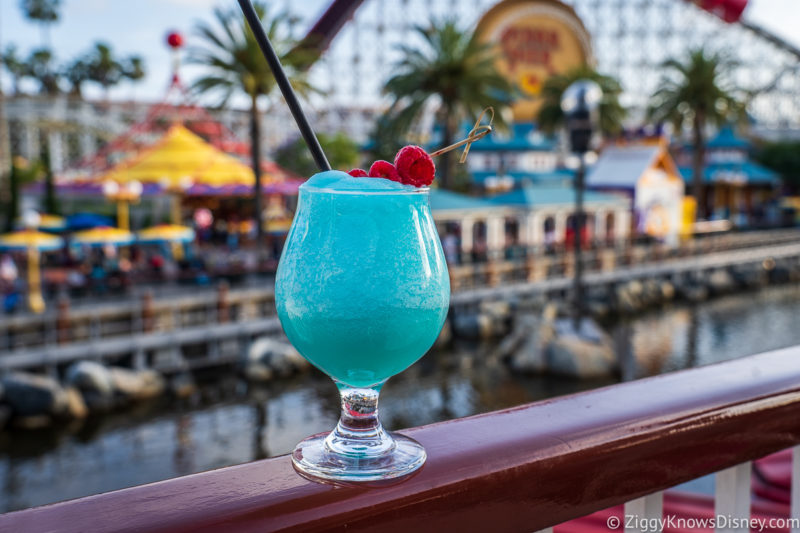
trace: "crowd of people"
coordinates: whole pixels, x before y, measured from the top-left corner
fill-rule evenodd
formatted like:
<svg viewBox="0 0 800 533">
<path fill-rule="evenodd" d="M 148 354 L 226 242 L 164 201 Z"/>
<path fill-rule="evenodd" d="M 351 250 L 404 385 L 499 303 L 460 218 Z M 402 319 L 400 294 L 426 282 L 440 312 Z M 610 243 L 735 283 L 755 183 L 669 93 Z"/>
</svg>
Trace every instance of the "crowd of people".
<svg viewBox="0 0 800 533">
<path fill-rule="evenodd" d="M 66 247 L 56 252 L 43 253 L 41 265 L 41 284 L 44 297 L 51 300 L 64 294 L 71 298 L 98 297 L 125 293 L 135 286 L 158 286 L 167 283 L 180 284 L 209 285 L 213 280 L 223 278 L 235 283 L 251 273 L 265 273 L 274 272 L 280 252 L 273 245 L 267 248 L 267 254 L 259 253 L 254 246 L 245 246 L 227 239 L 225 244 L 214 242 L 196 243 L 165 243 L 145 246 L 133 245 L 121 247 L 110 245 L 99 247 Z M 27 270 L 28 255 L 25 251 L 0 254 L 0 294 L 2 313 L 9 314 L 24 310 L 28 287 Z"/>
</svg>

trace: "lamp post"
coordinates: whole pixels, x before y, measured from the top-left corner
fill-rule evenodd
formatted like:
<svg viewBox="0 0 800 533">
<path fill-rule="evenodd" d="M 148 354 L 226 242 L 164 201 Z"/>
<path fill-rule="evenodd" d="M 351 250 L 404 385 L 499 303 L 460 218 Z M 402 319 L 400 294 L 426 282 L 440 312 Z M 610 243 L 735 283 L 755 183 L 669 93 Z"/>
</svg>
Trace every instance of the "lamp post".
<svg viewBox="0 0 800 533">
<path fill-rule="evenodd" d="M 177 225 L 181 225 L 182 221 L 181 205 L 183 196 L 186 190 L 191 187 L 194 181 L 191 176 L 184 176 L 175 181 L 173 181 L 168 178 L 164 178 L 159 182 L 163 189 L 171 195 L 170 214 L 171 223 Z"/>
<path fill-rule="evenodd" d="M 45 310 L 45 303 L 42 296 L 41 287 L 40 252 L 33 238 L 32 237 L 27 248 L 27 265 L 28 299 L 29 307 L 32 312 L 39 314 Z M 39 226 L 41 219 L 40 214 L 32 210 L 26 210 L 22 216 L 22 222 L 25 229 L 31 232 L 35 232 Z"/>
<path fill-rule="evenodd" d="M 573 217 L 574 255 L 574 312 L 575 330 L 579 332 L 583 313 L 583 297 L 582 276 L 583 272 L 582 255 L 582 229 L 584 222 L 583 202 L 586 156 L 593 148 L 597 140 L 596 133 L 600 103 L 603 96 L 602 90 L 598 84 L 589 80 L 579 80 L 568 87 L 562 96 L 561 107 L 565 117 L 565 123 L 571 152 L 578 157 L 578 166 L 575 178 L 575 211 Z"/>
<path fill-rule="evenodd" d="M 124 183 L 119 183 L 115 181 L 107 181 L 103 183 L 103 194 L 110 200 L 115 202 L 117 207 L 117 224 L 120 229 L 130 230 L 130 204 L 138 201 L 142 195 L 143 187 L 141 183 L 135 180 Z"/>
</svg>

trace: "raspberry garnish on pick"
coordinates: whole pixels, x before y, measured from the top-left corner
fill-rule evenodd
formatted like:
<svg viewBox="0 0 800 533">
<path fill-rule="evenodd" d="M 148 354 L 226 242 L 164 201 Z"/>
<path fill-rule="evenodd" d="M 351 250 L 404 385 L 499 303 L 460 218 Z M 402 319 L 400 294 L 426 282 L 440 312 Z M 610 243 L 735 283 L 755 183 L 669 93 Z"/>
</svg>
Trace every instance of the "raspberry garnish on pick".
<svg viewBox="0 0 800 533">
<path fill-rule="evenodd" d="M 368 173 L 364 170 L 359 168 L 354 168 L 348 172 L 349 175 L 353 177 L 368 177 Z"/>
<path fill-rule="evenodd" d="M 418 146 L 410 145 L 402 148 L 397 154 L 394 161 L 396 168 L 402 179 L 402 183 L 420 187 L 429 185 L 433 182 L 435 173 L 435 166 L 431 157 L 425 150 Z"/>
<path fill-rule="evenodd" d="M 369 177 L 376 177 L 383 178 L 403 183 L 400 175 L 394 165 L 384 160 L 378 160 L 372 164 L 369 170 Z"/>
</svg>

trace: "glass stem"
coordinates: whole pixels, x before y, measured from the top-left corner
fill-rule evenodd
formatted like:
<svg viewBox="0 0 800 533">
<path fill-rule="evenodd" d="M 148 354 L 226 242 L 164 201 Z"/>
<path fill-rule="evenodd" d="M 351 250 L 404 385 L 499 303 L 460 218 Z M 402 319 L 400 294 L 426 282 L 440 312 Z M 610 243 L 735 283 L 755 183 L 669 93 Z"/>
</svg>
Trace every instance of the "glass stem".
<svg viewBox="0 0 800 533">
<path fill-rule="evenodd" d="M 395 446 L 395 442 L 383 428 L 378 417 L 378 399 L 383 382 L 368 388 L 355 388 L 336 382 L 341 398 L 341 406 L 342 410 L 339 422 L 333 431 L 326 439 L 326 445 L 332 452 L 355 457 L 372 456 L 382 455 L 392 451 Z"/>
</svg>

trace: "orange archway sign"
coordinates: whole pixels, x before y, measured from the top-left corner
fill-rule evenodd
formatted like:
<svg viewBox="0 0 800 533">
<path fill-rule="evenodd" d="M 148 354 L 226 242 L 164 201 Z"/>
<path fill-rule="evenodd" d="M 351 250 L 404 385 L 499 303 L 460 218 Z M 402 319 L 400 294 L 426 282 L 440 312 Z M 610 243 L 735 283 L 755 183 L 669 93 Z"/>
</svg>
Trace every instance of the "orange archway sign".
<svg viewBox="0 0 800 533">
<path fill-rule="evenodd" d="M 476 30 L 476 37 L 482 42 L 489 43 L 496 47 L 498 69 L 518 91 L 521 97 L 511 106 L 515 122 L 533 121 L 540 105 L 539 98 L 544 83 L 551 76 L 568 72 L 573 69 L 593 63 L 589 34 L 580 19 L 572 8 L 557 0 L 504 0 L 487 11 L 479 21 Z"/>
</svg>

